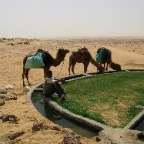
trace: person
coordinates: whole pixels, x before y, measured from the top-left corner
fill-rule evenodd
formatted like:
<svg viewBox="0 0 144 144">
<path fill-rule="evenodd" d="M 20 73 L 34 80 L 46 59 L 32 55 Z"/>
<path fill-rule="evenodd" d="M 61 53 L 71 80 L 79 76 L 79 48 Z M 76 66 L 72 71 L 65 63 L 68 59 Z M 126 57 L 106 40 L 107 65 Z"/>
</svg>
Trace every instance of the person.
<svg viewBox="0 0 144 144">
<path fill-rule="evenodd" d="M 47 71 L 47 77 L 46 75 L 45 81 L 43 85 L 43 92 L 45 96 L 46 97 L 50 97 L 55 93 L 57 93 L 59 97 L 60 97 L 63 102 L 67 102 L 68 100 L 66 98 L 66 93 L 63 89 L 59 83 L 59 82 L 63 82 L 66 80 L 62 79 L 56 80 L 53 78 L 52 77 L 52 71 L 50 70 Z"/>
</svg>

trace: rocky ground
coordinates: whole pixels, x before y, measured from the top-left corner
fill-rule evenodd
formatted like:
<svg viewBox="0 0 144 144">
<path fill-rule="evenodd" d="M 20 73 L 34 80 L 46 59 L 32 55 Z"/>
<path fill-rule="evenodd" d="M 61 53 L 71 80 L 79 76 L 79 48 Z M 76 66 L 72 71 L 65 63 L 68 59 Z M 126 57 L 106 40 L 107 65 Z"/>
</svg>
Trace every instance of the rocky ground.
<svg viewBox="0 0 144 144">
<path fill-rule="evenodd" d="M 51 67 L 54 77 L 58 78 L 63 77 L 68 75 L 68 66 L 70 53 L 78 48 L 83 46 L 87 47 L 91 54 L 94 59 L 95 55 L 99 47 L 106 47 L 112 51 L 112 60 L 117 63 L 121 65 L 122 69 L 144 69 L 144 38 L 99 38 L 91 39 L 93 38 L 73 39 L 58 39 L 60 40 L 52 39 L 47 40 L 31 39 L 24 39 L 20 38 L 14 39 L 0 39 L 0 88 L 6 88 L 6 92 L 1 92 L 0 97 L 0 143 L 14 143 L 21 144 L 25 143 L 32 144 L 55 144 L 66 143 L 68 139 L 74 140 L 75 144 L 81 143 L 84 144 L 94 144 L 101 143 L 106 144 L 119 143 L 136 144 L 143 143 L 142 138 L 139 138 L 138 131 L 132 131 L 120 129 L 110 129 L 105 131 L 101 131 L 98 137 L 89 138 L 83 137 L 79 137 L 75 134 L 69 129 L 60 127 L 49 120 L 43 117 L 34 107 L 31 103 L 26 100 L 26 92 L 23 91 L 22 78 L 22 63 L 24 56 L 28 54 L 29 52 L 37 50 L 39 48 L 46 50 L 55 58 L 58 48 L 65 48 L 70 50 L 69 54 L 66 55 L 64 63 L 62 63 L 57 67 Z M 44 81 L 43 73 L 43 69 L 31 69 L 29 75 L 29 79 L 32 85 L 33 86 Z M 75 71 L 76 75 L 77 74 L 83 73 L 83 64 L 76 64 Z M 95 72 L 97 68 L 90 64 L 88 68 L 88 72 Z"/>
</svg>

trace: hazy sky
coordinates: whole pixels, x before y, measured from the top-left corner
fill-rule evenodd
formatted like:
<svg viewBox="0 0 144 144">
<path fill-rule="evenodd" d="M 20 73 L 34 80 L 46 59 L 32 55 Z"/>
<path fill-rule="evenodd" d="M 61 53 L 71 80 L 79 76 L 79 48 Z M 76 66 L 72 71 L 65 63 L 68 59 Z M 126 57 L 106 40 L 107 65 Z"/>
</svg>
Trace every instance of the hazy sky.
<svg viewBox="0 0 144 144">
<path fill-rule="evenodd" d="M 144 36 L 144 0 L 0 0 L 0 38 L 6 37 L 9 38 L 19 37 L 32 38 L 40 38 L 63 37 L 78 37 L 101 36 Z"/>
</svg>

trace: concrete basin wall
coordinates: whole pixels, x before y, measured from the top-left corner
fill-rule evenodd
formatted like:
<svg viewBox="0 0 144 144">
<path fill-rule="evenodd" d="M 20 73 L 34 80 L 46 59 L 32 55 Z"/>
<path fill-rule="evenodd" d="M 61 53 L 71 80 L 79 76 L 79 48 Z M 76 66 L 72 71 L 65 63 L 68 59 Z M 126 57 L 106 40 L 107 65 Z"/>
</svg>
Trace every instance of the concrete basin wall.
<svg viewBox="0 0 144 144">
<path fill-rule="evenodd" d="M 49 98 L 45 98 L 45 100 L 50 107 L 61 114 L 68 118 L 84 125 L 92 128 L 98 131 L 104 130 L 112 127 L 106 126 L 108 125 L 104 125 L 96 121 L 92 120 L 88 118 L 82 117 L 84 116 L 77 115 L 71 112 L 66 109 L 63 108 L 54 101 L 53 100 Z M 140 122 L 140 120 L 144 118 L 144 110 L 136 116 L 128 125 L 123 128 L 126 129 L 130 129 L 134 128 L 135 125 Z M 95 75 L 99 75 L 96 73 L 89 73 L 85 74 L 75 75 L 64 77 L 63 78 L 67 81 L 69 81 L 78 79 L 86 77 L 89 77 Z M 36 91 L 42 91 L 43 89 L 43 83 L 42 83 L 40 84 L 39 84 L 31 88 L 29 92 L 27 94 L 27 100 L 31 101 L 31 97 L 33 92 Z M 120 71 L 122 72 L 139 71 L 141 72 L 144 71 L 144 70 L 127 70 L 125 71 Z M 116 72 L 118 71 L 113 71 L 111 72 L 107 72 L 103 74 L 107 74 Z M 102 75 L 101 73 L 100 75 Z"/>
</svg>

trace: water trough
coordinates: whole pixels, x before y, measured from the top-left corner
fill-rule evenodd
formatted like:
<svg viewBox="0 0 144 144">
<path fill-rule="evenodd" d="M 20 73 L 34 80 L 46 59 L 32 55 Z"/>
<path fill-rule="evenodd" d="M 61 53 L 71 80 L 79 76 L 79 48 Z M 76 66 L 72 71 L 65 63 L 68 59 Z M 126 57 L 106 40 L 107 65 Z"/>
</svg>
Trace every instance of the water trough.
<svg viewBox="0 0 144 144">
<path fill-rule="evenodd" d="M 57 103 L 50 99 L 46 98 L 44 103 L 41 99 L 41 102 L 39 103 L 37 102 L 32 104 L 38 109 L 38 110 L 41 114 L 60 126 L 70 128 L 75 132 L 80 135 L 88 137 L 92 137 L 97 135 L 99 131 L 109 128 L 110 128 L 109 126 L 105 125 L 102 124 L 93 120 L 77 115 L 63 108 L 57 104 Z M 130 129 L 142 131 L 144 130 L 144 109 L 140 114 L 133 119 L 124 129 Z M 31 96 L 37 91 L 42 91 L 43 89 L 43 83 L 42 83 L 40 84 L 39 84 L 30 89 L 30 90 L 27 95 L 28 100 L 32 101 L 31 100 Z M 98 74 L 96 73 L 88 73 L 86 74 L 74 75 L 66 77 L 64 77 L 66 81 L 73 80 L 77 79 L 94 75 Z M 138 71 L 144 71 L 144 70 L 127 70 L 123 72 Z M 106 72 L 105 74 L 116 72 L 117 71 L 112 71 L 114 72 Z"/>
</svg>

